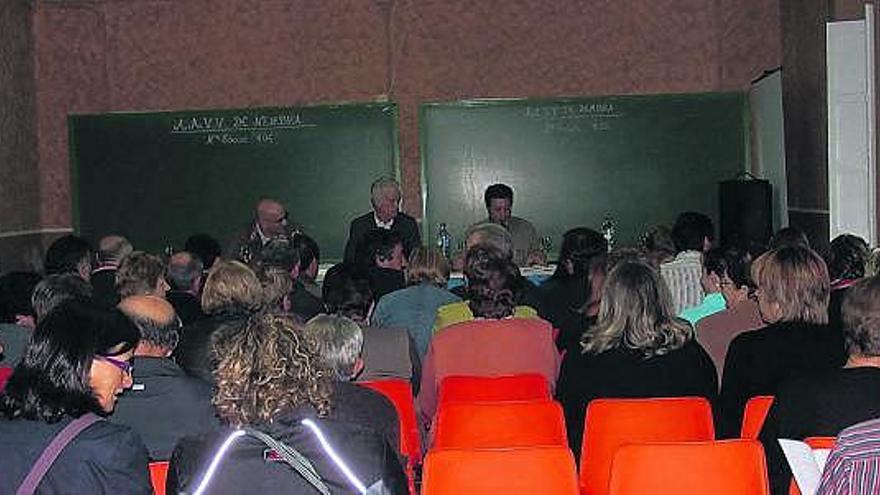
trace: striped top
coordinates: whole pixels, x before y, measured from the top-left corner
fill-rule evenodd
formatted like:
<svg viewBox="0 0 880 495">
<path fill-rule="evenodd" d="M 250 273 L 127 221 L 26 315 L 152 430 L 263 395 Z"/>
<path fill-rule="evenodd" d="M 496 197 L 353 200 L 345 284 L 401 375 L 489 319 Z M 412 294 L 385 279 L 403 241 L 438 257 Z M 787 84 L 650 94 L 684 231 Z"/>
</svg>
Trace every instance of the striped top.
<svg viewBox="0 0 880 495">
<path fill-rule="evenodd" d="M 838 437 L 836 446 L 830 454 L 823 472 L 817 495 L 872 494 L 880 493 L 880 419 L 876 419 L 854 425 L 842 431 Z"/>
</svg>

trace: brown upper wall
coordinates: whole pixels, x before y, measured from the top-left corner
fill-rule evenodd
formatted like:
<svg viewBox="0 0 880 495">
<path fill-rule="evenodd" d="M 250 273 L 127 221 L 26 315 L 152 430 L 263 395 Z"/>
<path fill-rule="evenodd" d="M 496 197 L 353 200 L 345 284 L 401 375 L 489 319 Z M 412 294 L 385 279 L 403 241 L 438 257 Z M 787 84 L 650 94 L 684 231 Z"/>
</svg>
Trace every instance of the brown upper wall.
<svg viewBox="0 0 880 495">
<path fill-rule="evenodd" d="M 330 0 L 322 2 L 302 0 L 128 0 L 34 1 L 37 121 L 41 213 L 40 226 L 67 226 L 71 223 L 66 117 L 70 113 L 168 109 L 290 105 L 318 102 L 366 100 L 384 96 L 400 103 L 402 161 L 405 209 L 418 216 L 420 208 L 417 110 L 419 102 L 474 97 L 510 97 L 744 90 L 763 70 L 780 66 L 782 57 L 778 0 L 636 0 L 632 1 L 530 0 L 475 2 L 468 0 Z"/>
</svg>

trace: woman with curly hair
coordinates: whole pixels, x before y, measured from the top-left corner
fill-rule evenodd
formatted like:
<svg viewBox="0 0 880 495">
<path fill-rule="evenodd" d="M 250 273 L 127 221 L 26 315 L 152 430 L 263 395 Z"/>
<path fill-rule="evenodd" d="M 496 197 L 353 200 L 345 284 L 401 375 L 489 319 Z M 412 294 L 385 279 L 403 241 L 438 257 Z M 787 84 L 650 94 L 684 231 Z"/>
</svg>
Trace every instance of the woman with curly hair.
<svg viewBox="0 0 880 495">
<path fill-rule="evenodd" d="M 240 331 L 216 342 L 214 350 L 219 359 L 215 373 L 216 389 L 213 401 L 219 415 L 230 426 L 229 430 L 184 439 L 179 442 L 172 456 L 167 485 L 169 493 L 319 493 L 326 489 L 328 493 L 364 492 L 369 487 L 383 487 L 390 493 L 405 491 L 405 479 L 394 451 L 375 430 L 334 418 L 333 388 L 334 376 L 317 352 L 317 342 L 289 316 L 259 314 L 250 318 Z"/>
<path fill-rule="evenodd" d="M 444 377 L 454 375 L 492 376 L 525 373 L 539 373 L 547 379 L 549 388 L 553 389 L 558 373 L 560 358 L 555 345 L 556 331 L 549 322 L 539 318 L 514 318 L 519 271 L 510 259 L 497 249 L 478 245 L 467 251 L 465 272 L 469 307 L 476 319 L 451 325 L 439 331 L 430 343 L 422 371 L 420 391 L 417 401 L 425 425 L 430 424 L 436 410 L 439 385 Z"/>
</svg>

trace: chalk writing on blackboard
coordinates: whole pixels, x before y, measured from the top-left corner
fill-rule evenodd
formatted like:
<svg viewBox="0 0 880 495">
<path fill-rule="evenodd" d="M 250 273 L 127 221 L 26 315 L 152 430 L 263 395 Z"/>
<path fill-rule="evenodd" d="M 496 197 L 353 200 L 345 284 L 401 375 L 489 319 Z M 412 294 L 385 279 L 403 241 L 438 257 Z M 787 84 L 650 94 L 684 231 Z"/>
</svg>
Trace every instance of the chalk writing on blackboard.
<svg viewBox="0 0 880 495">
<path fill-rule="evenodd" d="M 185 135 L 190 134 L 200 135 L 204 144 L 215 145 L 276 144 L 279 132 L 316 127 L 315 124 L 305 123 L 300 113 L 267 114 L 214 115 L 192 116 L 174 118 L 171 122 L 171 134 Z"/>
<path fill-rule="evenodd" d="M 559 104 L 546 106 L 528 106 L 524 109 L 526 117 L 543 122 L 542 131 L 549 134 L 558 133 L 577 133 L 589 131 L 611 131 L 611 120 L 622 116 L 613 103 L 588 103 Z"/>
</svg>

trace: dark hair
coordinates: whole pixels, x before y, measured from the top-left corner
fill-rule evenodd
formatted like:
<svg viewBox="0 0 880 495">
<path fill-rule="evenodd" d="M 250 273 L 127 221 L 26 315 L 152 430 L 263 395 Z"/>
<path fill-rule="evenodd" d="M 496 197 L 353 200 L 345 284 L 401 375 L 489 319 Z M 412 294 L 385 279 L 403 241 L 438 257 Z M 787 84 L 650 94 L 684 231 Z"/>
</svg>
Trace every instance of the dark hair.
<svg viewBox="0 0 880 495">
<path fill-rule="evenodd" d="M 296 267 L 299 262 L 299 256 L 293 245 L 292 241 L 286 237 L 274 237 L 261 249 L 258 255 L 258 264 L 263 267 L 280 269 L 289 273 Z"/>
<path fill-rule="evenodd" d="M 91 255 L 93 250 L 89 242 L 82 238 L 72 235 L 66 235 L 55 240 L 49 247 L 46 253 L 45 260 L 45 270 L 47 275 L 66 273 L 78 273 L 79 266 L 84 262 L 91 266 Z"/>
<path fill-rule="evenodd" d="M 4 395 L 0 396 L 0 410 L 9 419 L 26 419 L 54 423 L 66 416 L 77 417 L 88 412 L 105 415 L 90 385 L 90 370 L 94 356 L 116 356 L 136 348 L 140 336 L 137 328 L 119 309 L 108 312 L 77 302 L 68 302 L 54 311 L 37 325 L 22 361 L 16 366 L 6 386 Z"/>
<path fill-rule="evenodd" d="M 392 258 L 395 246 L 402 245 L 402 239 L 399 233 L 384 229 L 376 228 L 367 232 L 356 248 L 355 262 L 361 267 L 375 266 L 377 258 L 384 261 Z"/>
<path fill-rule="evenodd" d="M 298 233 L 293 238 L 293 247 L 298 255 L 301 269 L 304 269 L 310 265 L 314 259 L 320 263 L 320 250 L 318 244 L 310 237 L 304 234 Z"/>
<path fill-rule="evenodd" d="M 751 257 L 748 252 L 734 247 L 725 249 L 715 248 L 710 250 L 704 255 L 703 264 L 707 272 L 716 274 L 720 279 L 726 275 L 735 285 L 737 289 L 745 286 L 750 289 L 754 288 L 754 284 L 751 279 L 750 273 L 751 267 Z"/>
<path fill-rule="evenodd" d="M 841 310 L 842 316 L 844 341 L 849 356 L 858 355 L 875 357 L 880 355 L 880 277 L 875 276 L 863 279 L 850 286 L 843 299 Z"/>
<path fill-rule="evenodd" d="M 32 293 L 31 302 L 38 322 L 63 303 L 70 300 L 76 300 L 86 303 L 92 298 L 92 286 L 77 275 L 71 273 L 48 275 L 36 285 Z"/>
<path fill-rule="evenodd" d="M 810 248 L 810 243 L 806 234 L 798 228 L 789 226 L 779 229 L 771 238 L 769 244 L 769 250 L 771 250 L 783 247 L 799 247 Z"/>
<path fill-rule="evenodd" d="M 141 340 L 160 348 L 174 350 L 178 343 L 181 324 L 180 320 L 175 316 L 170 322 L 163 324 L 143 315 L 126 313 L 131 320 L 140 329 Z"/>
<path fill-rule="evenodd" d="M 591 300 L 591 278 L 599 271 L 604 272 L 607 259 L 607 241 L 600 233 L 588 228 L 580 227 L 565 231 L 559 253 L 559 261 L 551 279 L 557 281 L 565 283 L 574 293 L 571 300 L 575 301 L 579 310 L 586 309 L 582 306 Z"/>
<path fill-rule="evenodd" d="M 467 286 L 468 304 L 474 316 L 497 319 L 513 315 L 517 297 L 516 285 L 520 275 L 517 267 L 499 251 L 485 246 L 477 245 L 468 250 L 466 257 L 465 275 L 467 279 Z"/>
<path fill-rule="evenodd" d="M 829 272 L 830 280 L 849 280 L 861 278 L 865 275 L 865 267 L 869 253 L 867 242 L 860 237 L 849 234 L 843 234 L 836 237 L 831 241 L 829 255 L 827 261 Z"/>
<path fill-rule="evenodd" d="M 14 271 L 6 274 L 0 277 L 0 322 L 11 323 L 15 323 L 17 315 L 35 316 L 34 310 L 31 301 L 31 295 L 34 289 L 41 279 L 40 275 L 34 272 Z"/>
<path fill-rule="evenodd" d="M 346 263 L 342 263 L 333 266 L 327 271 L 323 280 L 322 297 L 328 313 L 347 317 L 360 323 L 366 318 L 373 300 L 373 295 L 368 279 L 359 268 Z"/>
<path fill-rule="evenodd" d="M 513 199 L 513 190 L 505 184 L 499 183 L 488 186 L 484 194 L 484 201 L 487 208 L 490 208 L 491 200 L 496 199 L 509 199 L 512 205 Z"/>
<path fill-rule="evenodd" d="M 166 272 L 166 277 L 172 289 L 177 290 L 186 290 L 190 289 L 196 279 L 203 274 L 203 264 L 200 258 L 186 251 L 182 251 L 174 254 L 169 260 Z M 184 259 L 185 254 L 188 259 L 186 263 L 175 262 L 175 258 Z"/>
<path fill-rule="evenodd" d="M 678 217 L 672 230 L 672 236 L 678 251 L 694 250 L 703 252 L 704 239 L 708 238 L 710 240 L 714 239 L 714 227 L 710 218 L 702 213 L 694 212 L 683 212 Z"/>
<path fill-rule="evenodd" d="M 141 251 L 134 251 L 123 259 L 116 272 L 115 279 L 116 287 L 121 298 L 135 295 L 152 293 L 160 279 L 164 277 L 165 269 L 165 262 L 158 256 Z"/>
<path fill-rule="evenodd" d="M 201 233 L 190 236 L 186 241 L 184 249 L 201 259 L 205 270 L 210 269 L 215 261 L 222 254 L 222 249 L 218 241 L 208 234 Z"/>
</svg>

